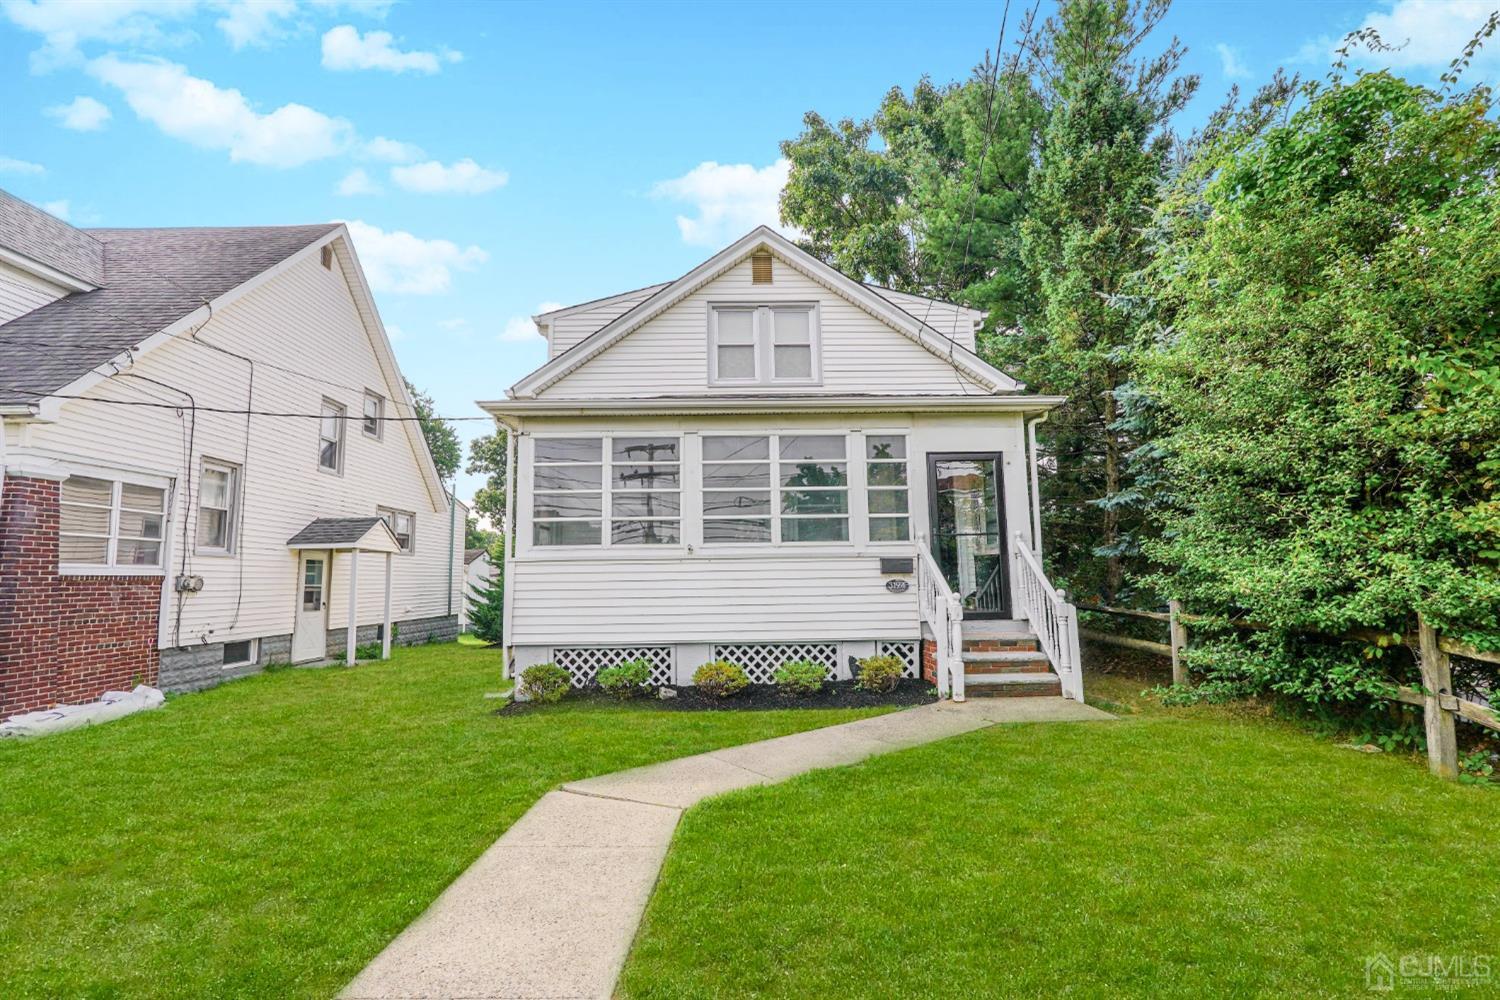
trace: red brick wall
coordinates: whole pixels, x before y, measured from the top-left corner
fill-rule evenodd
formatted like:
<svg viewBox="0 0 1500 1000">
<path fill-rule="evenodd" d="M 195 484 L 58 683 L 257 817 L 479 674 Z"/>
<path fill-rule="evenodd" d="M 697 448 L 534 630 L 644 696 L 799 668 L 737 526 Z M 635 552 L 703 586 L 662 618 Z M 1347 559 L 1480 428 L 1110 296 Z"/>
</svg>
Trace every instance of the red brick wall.
<svg viewBox="0 0 1500 1000">
<path fill-rule="evenodd" d="M 128 689 L 138 683 L 156 684 L 159 664 L 157 638 L 162 580 L 160 576 L 59 576 L 58 571 L 58 482 L 24 477 L 6 477 L 0 513 L 0 717 L 63 703 L 91 702 L 108 689 Z"/>
<path fill-rule="evenodd" d="M 933 640 L 921 639 L 920 647 L 921 677 L 932 684 L 937 685 L 937 673 L 935 644 Z"/>
</svg>

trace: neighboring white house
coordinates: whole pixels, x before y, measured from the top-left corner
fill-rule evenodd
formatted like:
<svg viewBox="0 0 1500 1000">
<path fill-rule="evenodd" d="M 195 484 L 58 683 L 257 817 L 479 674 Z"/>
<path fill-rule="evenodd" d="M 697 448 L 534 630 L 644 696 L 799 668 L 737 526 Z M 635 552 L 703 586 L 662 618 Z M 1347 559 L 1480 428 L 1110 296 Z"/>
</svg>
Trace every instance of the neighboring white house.
<svg viewBox="0 0 1500 1000">
<path fill-rule="evenodd" d="M 360 641 L 374 640 L 389 615 L 402 642 L 454 636 L 462 597 L 463 511 L 448 500 L 346 229 L 338 224 L 287 227 L 78 230 L 0 191 L 0 467 L 0 712 L 82 700 L 141 679 L 171 689 L 197 688 L 274 663 L 345 657 L 350 620 Z"/>
<path fill-rule="evenodd" d="M 475 594 L 480 588 L 489 586 L 495 577 L 495 569 L 487 549 L 481 548 L 465 549 L 464 558 L 465 563 L 464 578 L 464 598 L 461 608 L 459 624 L 460 631 L 465 632 L 470 631 L 471 609 L 475 602 Z"/>
<path fill-rule="evenodd" d="M 659 682 L 686 683 L 697 665 L 716 657 L 736 660 L 759 682 L 787 658 L 812 658 L 827 665 L 830 677 L 849 677 L 850 658 L 889 652 L 935 681 L 943 693 L 1063 693 L 1081 699 L 1073 609 L 1041 574 L 1033 425 L 1062 399 L 1035 395 L 974 354 L 977 310 L 860 284 L 762 226 L 677 280 L 539 315 L 534 320 L 549 346 L 549 361 L 510 389 L 505 400 L 480 403 L 510 431 L 505 641 L 515 670 L 550 660 L 566 667 L 579 685 L 625 656 L 648 658 Z"/>
</svg>

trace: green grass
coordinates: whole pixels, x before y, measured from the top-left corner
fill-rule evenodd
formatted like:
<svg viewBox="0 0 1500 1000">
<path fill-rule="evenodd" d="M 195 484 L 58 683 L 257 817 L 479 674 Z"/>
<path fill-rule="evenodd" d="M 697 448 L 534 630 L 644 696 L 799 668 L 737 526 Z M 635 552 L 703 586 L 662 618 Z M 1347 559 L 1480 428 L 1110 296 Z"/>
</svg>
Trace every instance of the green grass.
<svg viewBox="0 0 1500 1000">
<path fill-rule="evenodd" d="M 1126 722 L 1006 726 L 708 801 L 685 816 L 621 983 L 629 998 L 735 997 L 1220 996 L 1363 996 L 1366 955 L 1494 956 L 1500 946 L 1500 793 L 1435 782 L 1413 758 L 1360 755 L 1243 710 L 1166 713 L 1138 705 Z M 1142 685 L 1121 679 L 1110 693 L 1126 702 Z"/>
<path fill-rule="evenodd" d="M 742 713 L 670 713 L 645 705 L 562 705 L 522 716 L 494 716 L 500 653 L 477 642 L 398 649 L 391 661 L 349 669 L 281 670 L 169 701 L 165 708 L 94 728 L 0 747 L 0 968 L 4 996 L 327 997 L 339 989 L 545 791 L 568 780 L 855 718 L 870 712 L 791 711 Z"/>
</svg>

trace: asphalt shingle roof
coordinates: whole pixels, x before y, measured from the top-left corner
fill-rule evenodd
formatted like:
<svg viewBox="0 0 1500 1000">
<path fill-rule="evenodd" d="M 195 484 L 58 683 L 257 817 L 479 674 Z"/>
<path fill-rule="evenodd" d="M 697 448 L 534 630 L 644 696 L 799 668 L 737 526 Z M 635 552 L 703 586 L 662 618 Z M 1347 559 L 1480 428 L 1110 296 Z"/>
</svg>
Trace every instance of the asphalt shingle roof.
<svg viewBox="0 0 1500 1000">
<path fill-rule="evenodd" d="M 89 285 L 102 285 L 104 270 L 104 247 L 83 231 L 75 228 L 44 211 L 0 189 L 0 246 L 52 268 Z"/>
<path fill-rule="evenodd" d="M 288 547 L 321 547 L 333 545 L 351 545 L 359 541 L 372 528 L 381 522 L 381 517 L 319 518 L 311 522 L 287 542 Z"/>
<path fill-rule="evenodd" d="M 29 403 L 57 390 L 283 260 L 335 229 L 337 224 L 280 227 L 113 229 L 72 230 L 102 247 L 102 288 L 69 295 L 0 326 L 0 403 Z M 11 233 L 2 233 L 0 246 L 11 240 Z M 0 213 L 0 230 L 9 223 Z"/>
</svg>

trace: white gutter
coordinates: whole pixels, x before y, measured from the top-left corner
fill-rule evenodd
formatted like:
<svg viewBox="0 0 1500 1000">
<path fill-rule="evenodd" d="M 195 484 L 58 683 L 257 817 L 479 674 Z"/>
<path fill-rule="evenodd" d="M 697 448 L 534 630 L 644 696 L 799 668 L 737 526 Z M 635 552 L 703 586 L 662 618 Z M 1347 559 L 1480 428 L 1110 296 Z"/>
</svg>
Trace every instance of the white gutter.
<svg viewBox="0 0 1500 1000">
<path fill-rule="evenodd" d="M 719 396 L 697 399 L 681 398 L 552 399 L 542 398 L 512 399 L 478 402 L 479 406 L 496 418 L 536 416 L 581 416 L 604 413 L 618 415 L 674 415 L 771 412 L 780 413 L 900 412 L 1045 412 L 1065 402 L 1065 396 L 975 394 L 968 396 L 855 396 L 745 397 Z"/>
<path fill-rule="evenodd" d="M 1027 439 L 1030 452 L 1029 474 L 1030 482 L 1030 498 L 1032 533 L 1032 551 L 1040 564 L 1042 556 L 1039 475 L 1039 462 L 1036 438 L 1036 429 L 1039 424 L 1046 422 L 1050 414 L 1047 410 L 1027 423 Z"/>
</svg>

